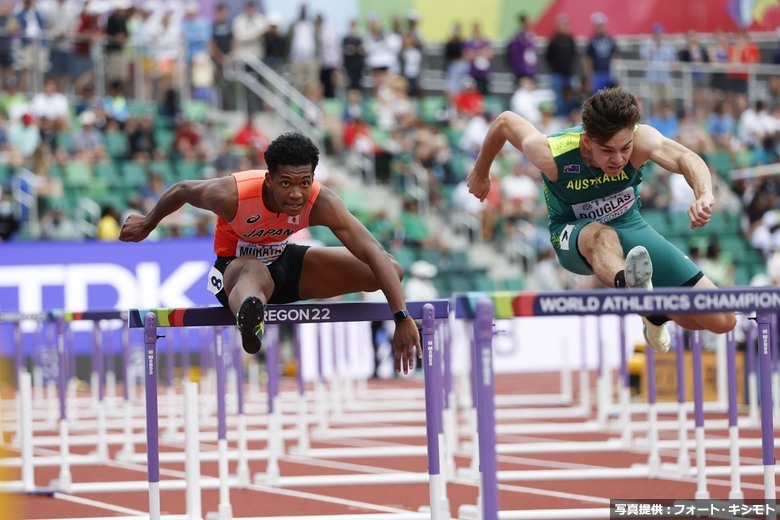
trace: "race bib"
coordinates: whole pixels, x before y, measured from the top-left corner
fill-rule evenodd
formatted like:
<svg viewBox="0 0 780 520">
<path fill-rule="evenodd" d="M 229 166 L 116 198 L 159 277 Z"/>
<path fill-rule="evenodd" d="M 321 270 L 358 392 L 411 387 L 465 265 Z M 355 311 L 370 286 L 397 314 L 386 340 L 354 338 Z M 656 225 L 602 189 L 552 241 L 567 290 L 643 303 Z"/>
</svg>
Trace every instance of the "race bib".
<svg viewBox="0 0 780 520">
<path fill-rule="evenodd" d="M 223 289 L 224 285 L 223 278 L 223 274 L 214 266 L 212 266 L 207 278 L 207 289 L 212 293 L 216 295 Z"/>
<path fill-rule="evenodd" d="M 286 241 L 278 243 L 268 244 L 257 244 L 241 241 L 239 241 L 236 247 L 236 256 L 238 257 L 246 255 L 254 256 L 267 265 L 270 264 L 278 258 L 285 250 L 287 243 Z"/>
<path fill-rule="evenodd" d="M 633 187 L 628 187 L 618 193 L 614 194 L 588 202 L 572 205 L 573 211 L 577 219 L 585 218 L 592 219 L 600 223 L 609 222 L 622 215 L 632 207 L 636 199 Z"/>
</svg>

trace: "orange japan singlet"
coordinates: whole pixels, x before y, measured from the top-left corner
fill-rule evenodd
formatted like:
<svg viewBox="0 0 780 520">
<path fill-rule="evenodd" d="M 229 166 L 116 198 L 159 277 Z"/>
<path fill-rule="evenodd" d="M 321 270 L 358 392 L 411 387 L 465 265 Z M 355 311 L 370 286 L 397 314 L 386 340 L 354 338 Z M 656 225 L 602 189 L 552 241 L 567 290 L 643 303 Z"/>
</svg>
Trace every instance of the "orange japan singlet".
<svg viewBox="0 0 780 520">
<path fill-rule="evenodd" d="M 250 170 L 233 174 L 238 187 L 238 209 L 235 217 L 231 223 L 221 217 L 217 218 L 214 239 L 214 251 L 217 255 L 225 257 L 251 255 L 255 256 L 266 264 L 270 264 L 280 256 L 286 247 L 289 237 L 296 232 L 309 226 L 309 217 L 314 203 L 320 193 L 321 185 L 317 180 L 313 180 L 311 193 L 300 214 L 295 216 L 270 211 L 264 206 L 262 198 L 262 188 L 266 171 Z"/>
</svg>

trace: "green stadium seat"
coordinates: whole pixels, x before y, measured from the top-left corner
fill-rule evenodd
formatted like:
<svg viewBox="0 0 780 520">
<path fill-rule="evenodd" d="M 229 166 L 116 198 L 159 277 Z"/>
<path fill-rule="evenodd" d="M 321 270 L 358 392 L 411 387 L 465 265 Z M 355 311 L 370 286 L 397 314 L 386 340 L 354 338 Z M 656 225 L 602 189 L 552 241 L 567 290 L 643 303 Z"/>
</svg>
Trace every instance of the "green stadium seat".
<svg viewBox="0 0 780 520">
<path fill-rule="evenodd" d="M 511 291 L 521 291 L 525 290 L 526 286 L 524 278 L 520 277 L 510 277 L 503 280 L 503 284 L 504 290 Z"/>
<path fill-rule="evenodd" d="M 149 163 L 149 174 L 156 173 L 161 176 L 164 182 L 169 185 L 177 181 L 176 173 L 170 161 L 166 159 L 159 160 L 154 160 Z"/>
<path fill-rule="evenodd" d="M 201 179 L 201 171 L 203 166 L 200 162 L 194 161 L 186 161 L 180 160 L 175 162 L 176 180 L 197 180 Z"/>
<path fill-rule="evenodd" d="M 107 161 L 94 164 L 94 172 L 96 179 L 102 180 L 110 186 L 115 186 L 120 184 L 120 175 L 117 167 L 112 160 Z"/>
<path fill-rule="evenodd" d="M 418 108 L 418 117 L 423 121 L 427 123 L 436 123 L 438 120 L 438 114 L 446 105 L 446 99 L 442 96 L 426 96 L 420 100 Z"/>
<path fill-rule="evenodd" d="M 168 154 L 172 151 L 172 145 L 175 137 L 175 133 L 171 130 L 167 128 L 163 127 L 154 128 L 153 133 L 157 148 Z"/>
<path fill-rule="evenodd" d="M 333 117 L 340 119 L 343 117 L 345 109 L 345 104 L 343 100 L 336 98 L 326 98 L 321 101 L 321 108 L 324 114 L 328 116 Z"/>
<path fill-rule="evenodd" d="M 65 186 L 70 188 L 75 187 L 87 187 L 93 180 L 93 173 L 91 165 L 89 163 L 79 162 L 69 162 L 65 164 L 63 171 Z"/>
<path fill-rule="evenodd" d="M 124 131 L 117 131 L 113 132 L 108 132 L 104 134 L 104 139 L 106 150 L 110 157 L 116 160 L 125 157 L 127 150 L 128 141 L 127 136 Z"/>
<path fill-rule="evenodd" d="M 666 234 L 666 233 L 670 226 L 670 222 L 667 214 L 665 210 L 646 210 L 641 212 L 642 216 L 647 223 L 657 231 L 662 234 Z"/>
<path fill-rule="evenodd" d="M 209 106 L 205 101 L 199 100 L 185 100 L 182 104 L 182 112 L 185 119 L 192 121 L 201 123 L 204 122 L 208 114 Z"/>
<path fill-rule="evenodd" d="M 121 186 L 132 189 L 138 189 L 144 187 L 148 184 L 148 177 L 145 164 L 134 161 L 124 161 L 121 166 Z"/>
</svg>

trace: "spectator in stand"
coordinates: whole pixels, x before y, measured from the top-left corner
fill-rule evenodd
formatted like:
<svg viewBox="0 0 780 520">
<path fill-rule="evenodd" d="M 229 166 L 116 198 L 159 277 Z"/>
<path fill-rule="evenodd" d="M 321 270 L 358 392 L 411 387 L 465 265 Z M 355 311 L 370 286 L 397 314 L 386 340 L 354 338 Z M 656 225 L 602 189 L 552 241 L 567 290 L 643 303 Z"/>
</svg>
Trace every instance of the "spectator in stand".
<svg viewBox="0 0 780 520">
<path fill-rule="evenodd" d="M 465 57 L 464 47 L 465 41 L 462 36 L 462 26 L 460 22 L 453 23 L 451 34 L 445 45 L 444 57 L 445 57 L 446 76 L 447 92 L 451 95 L 457 92 L 461 89 L 463 83 L 463 79 L 468 76 L 469 64 Z"/>
<path fill-rule="evenodd" d="M 233 108 L 235 102 L 232 94 L 233 86 L 224 79 L 224 65 L 233 52 L 234 42 L 232 23 L 229 17 L 229 12 L 226 4 L 220 3 L 216 6 L 215 17 L 212 27 L 212 35 L 210 45 L 211 56 L 215 65 L 214 73 L 216 86 L 221 102 L 221 108 L 224 110 L 229 110 Z"/>
<path fill-rule="evenodd" d="M 472 77 L 468 76 L 463 79 L 460 90 L 456 93 L 453 99 L 453 103 L 458 115 L 461 117 L 469 118 L 479 114 L 482 114 L 485 108 L 485 102 L 484 95 L 478 91 L 476 82 Z"/>
<path fill-rule="evenodd" d="M 134 89 L 135 79 L 130 83 L 131 91 L 138 97 L 152 94 L 152 78 L 154 70 L 154 54 L 153 50 L 156 25 L 152 18 L 153 13 L 151 4 L 147 4 L 132 10 L 132 14 L 127 21 L 128 39 L 126 50 L 133 66 L 133 75 L 141 77 L 141 90 L 136 93 Z"/>
<path fill-rule="evenodd" d="M 105 161 L 108 157 L 106 151 L 102 134 L 95 126 L 96 118 L 95 114 L 89 111 L 85 111 L 79 117 L 80 128 L 73 133 L 70 145 L 70 152 L 72 157 L 75 162 L 83 162 L 92 164 Z"/>
<path fill-rule="evenodd" d="M 5 84 L 14 72 L 13 65 L 13 40 L 12 36 L 17 30 L 17 23 L 12 13 L 12 4 L 10 0 L 3 0 L 0 4 L 0 84 Z"/>
<path fill-rule="evenodd" d="M 254 125 L 252 115 L 248 115 L 245 123 L 234 136 L 234 145 L 245 149 L 250 152 L 255 152 L 261 157 L 270 142 L 268 138 L 259 128 Z"/>
<path fill-rule="evenodd" d="M 413 34 L 407 33 L 404 37 L 401 54 L 401 66 L 402 74 L 407 86 L 407 92 L 408 96 L 416 98 L 420 97 L 422 93 L 419 81 L 422 66 L 423 56 L 421 49 L 417 45 L 417 40 Z"/>
<path fill-rule="evenodd" d="M 61 202 L 53 202 L 51 207 L 41 218 L 41 238 L 45 240 L 79 240 L 84 238 L 75 223 L 63 210 Z"/>
<path fill-rule="evenodd" d="M 48 46 L 44 33 L 45 26 L 43 17 L 34 4 L 34 0 L 23 0 L 20 9 L 16 14 L 16 27 L 18 27 L 19 43 L 20 80 L 22 87 L 28 90 L 37 87 L 29 82 L 29 73 L 43 74 L 48 66 L 49 62 Z"/>
<path fill-rule="evenodd" d="M 550 72 L 551 87 L 557 98 L 562 100 L 567 87 L 576 88 L 574 81 L 576 64 L 578 55 L 575 41 L 570 32 L 568 15 L 562 13 L 557 16 L 555 33 L 550 39 L 545 53 Z"/>
<path fill-rule="evenodd" d="M 308 17 L 306 4 L 301 4 L 298 19 L 290 25 L 288 38 L 290 45 L 289 60 L 291 68 L 291 83 L 300 93 L 306 93 L 311 85 L 319 84 L 319 62 L 317 52 L 318 47 L 317 38 L 317 30 L 314 23 Z"/>
<path fill-rule="evenodd" d="M 92 46 L 102 40 L 103 34 L 98 24 L 98 19 L 102 9 L 97 0 L 88 0 L 83 5 L 76 30 L 73 57 L 73 64 L 71 70 L 71 77 L 75 91 L 80 93 L 85 85 L 93 83 L 94 73 L 93 74 L 94 64 L 92 58 Z"/>
<path fill-rule="evenodd" d="M 350 23 L 348 32 L 344 37 L 342 41 L 342 59 L 347 81 L 346 90 L 355 90 L 362 91 L 361 80 L 365 65 L 365 56 L 366 52 L 363 43 L 363 39 L 358 28 L 358 21 L 354 18 Z"/>
<path fill-rule="evenodd" d="M 29 111 L 28 104 L 28 100 L 24 93 L 19 90 L 18 85 L 18 77 L 11 75 L 5 83 L 5 89 L 0 92 L 0 113 L 7 119 L 13 121 L 17 120 L 23 115 Z"/>
<path fill-rule="evenodd" d="M 322 87 L 322 97 L 332 99 L 336 97 L 336 71 L 341 67 L 342 61 L 341 50 L 337 36 L 332 27 L 326 23 L 322 14 L 318 14 L 315 19 L 314 25 L 315 29 L 315 35 L 318 51 L 319 75 L 319 81 Z"/>
<path fill-rule="evenodd" d="M 670 89 L 672 82 L 671 71 L 677 60 L 677 53 L 675 48 L 665 35 L 663 26 L 659 23 L 654 23 L 652 29 L 652 37 L 642 43 L 640 49 L 640 58 L 648 62 L 645 77 L 650 90 L 650 111 L 655 110 L 662 101 L 671 99 Z"/>
<path fill-rule="evenodd" d="M 245 5 L 244 11 L 235 17 L 232 24 L 232 29 L 234 49 L 235 54 L 239 56 L 255 59 L 262 59 L 262 49 L 260 44 L 260 40 L 267 27 L 267 23 L 265 18 L 257 9 L 254 1 L 248 1 Z"/>
<path fill-rule="evenodd" d="M 107 19 L 105 32 L 106 38 L 105 52 L 104 56 L 105 62 L 105 73 L 108 84 L 118 81 L 125 82 L 129 79 L 129 66 L 125 51 L 125 45 L 128 39 L 129 34 L 127 24 L 130 15 L 130 11 L 133 7 L 132 0 L 118 0 L 114 3 L 116 8 Z"/>
<path fill-rule="evenodd" d="M 507 58 L 508 64 L 517 79 L 526 77 L 534 79 L 538 71 L 538 57 L 535 45 L 535 36 L 530 27 L 530 20 L 527 14 L 523 13 L 519 17 L 520 28 L 507 46 Z"/>
<path fill-rule="evenodd" d="M 615 86 L 616 82 L 612 74 L 612 61 L 619 53 L 616 41 L 606 30 L 607 16 L 597 11 L 590 16 L 594 27 L 594 34 L 588 43 L 584 57 L 585 75 L 589 80 L 591 88 L 590 92 L 594 93 L 603 88 Z"/>
<path fill-rule="evenodd" d="M 266 64 L 278 73 L 282 73 L 282 67 L 286 61 L 288 49 L 287 48 L 287 42 L 283 35 L 280 33 L 279 26 L 281 22 L 281 17 L 277 12 L 273 12 L 268 15 L 268 27 L 262 38 L 265 56 L 264 60 Z"/>
<path fill-rule="evenodd" d="M 716 146 L 721 149 L 727 151 L 734 151 L 735 123 L 734 118 L 726 106 L 723 100 L 718 100 L 715 104 L 712 111 L 708 117 L 706 127 L 707 132 L 712 138 Z"/>
<path fill-rule="evenodd" d="M 206 53 L 209 49 L 209 45 L 212 33 L 212 26 L 210 21 L 205 17 L 200 15 L 200 8 L 197 2 L 190 0 L 185 9 L 185 15 L 181 23 L 181 33 L 185 42 L 185 57 L 189 72 L 192 79 L 192 67 L 195 57 L 199 53 Z"/>
<path fill-rule="evenodd" d="M 714 152 L 716 148 L 713 138 L 706 132 L 704 122 L 698 120 L 695 116 L 694 112 L 690 110 L 682 109 L 677 113 L 678 122 L 677 141 L 698 154 L 705 157 Z"/>
<path fill-rule="evenodd" d="M 194 100 L 203 101 L 210 104 L 213 98 L 214 74 L 214 63 L 205 51 L 200 51 L 194 55 L 192 63 L 191 81 L 192 85 L 192 96 Z"/>
<path fill-rule="evenodd" d="M 419 29 L 420 13 L 416 10 L 411 10 L 407 15 L 407 30 L 403 33 L 403 37 L 410 36 L 414 39 L 414 44 L 418 49 L 422 50 L 423 46 L 423 42 L 421 33 Z"/>
<path fill-rule="evenodd" d="M 119 219 L 121 218 L 119 213 L 113 205 L 107 205 L 102 208 L 100 221 L 98 221 L 95 239 L 106 241 L 113 241 L 118 239 L 120 230 Z"/>
<path fill-rule="evenodd" d="M 181 37 L 181 28 L 174 18 L 174 13 L 166 8 L 162 15 L 159 24 L 153 30 L 154 43 L 153 47 L 155 66 L 154 72 L 157 83 L 156 88 L 158 92 L 165 92 L 174 86 L 174 82 L 179 73 L 179 61 L 183 54 L 183 43 Z"/>
<path fill-rule="evenodd" d="M 523 117 L 534 125 L 538 125 L 541 120 L 541 113 L 540 106 L 542 102 L 550 100 L 543 90 L 537 89 L 536 83 L 534 79 L 530 77 L 520 77 L 518 80 L 517 88 L 510 99 L 510 110 Z"/>
<path fill-rule="evenodd" d="M 109 92 L 103 102 L 103 106 L 104 112 L 107 118 L 117 123 L 120 128 L 124 128 L 126 122 L 130 115 L 130 103 L 124 91 L 124 84 L 119 80 L 114 80 L 109 87 Z"/>
<path fill-rule="evenodd" d="M 37 149 L 41 141 L 40 130 L 33 115 L 29 113 L 25 113 L 19 120 L 12 121 L 7 136 L 9 150 L 12 154 L 16 153 L 24 160 L 29 160 Z"/>
<path fill-rule="evenodd" d="M 182 116 L 182 109 L 180 100 L 180 96 L 177 90 L 171 88 L 166 91 L 164 98 L 159 107 L 159 114 L 166 124 L 169 129 L 175 129 L 178 125 Z"/>
<path fill-rule="evenodd" d="M 689 30 L 686 36 L 686 43 L 684 48 L 680 50 L 678 56 L 680 61 L 684 63 L 697 64 L 708 64 L 710 60 L 709 52 L 702 46 L 697 32 L 693 30 Z M 694 107 L 697 107 L 705 103 L 709 104 L 710 98 L 709 94 L 711 82 L 710 74 L 700 69 L 692 69 L 691 74 L 694 88 L 693 93 Z"/>
<path fill-rule="evenodd" d="M 197 124 L 193 121 L 189 120 L 185 120 L 177 127 L 172 145 L 173 158 L 182 159 L 188 162 L 199 160 L 204 158 L 204 151 L 201 142 L 201 136 Z"/>
<path fill-rule="evenodd" d="M 57 83 L 57 90 L 64 92 L 70 86 L 69 77 L 71 65 L 74 46 L 72 36 L 77 28 L 78 18 L 76 7 L 71 0 L 57 0 L 44 15 L 46 30 L 51 39 L 50 54 L 50 68 L 47 75 L 54 78 Z M 0 15 L 0 29 L 4 29 L 7 25 L 2 22 L 2 15 Z"/>
<path fill-rule="evenodd" d="M 726 65 L 729 61 L 729 49 L 730 47 L 729 36 L 723 29 L 719 29 L 715 32 L 713 44 L 708 48 L 709 62 L 715 65 L 719 64 Z M 711 85 L 718 95 L 721 95 L 727 91 L 728 87 L 728 81 L 725 72 L 717 72 L 712 74 L 712 78 Z"/>
<path fill-rule="evenodd" d="M 707 247 L 706 254 L 701 263 L 702 271 L 716 284 L 720 287 L 734 286 L 734 263 L 724 256 L 719 241 L 714 236 Z"/>
<path fill-rule="evenodd" d="M 20 229 L 21 223 L 15 213 L 11 196 L 9 191 L 0 186 L 0 242 L 6 242 L 12 240 L 14 236 Z"/>
<path fill-rule="evenodd" d="M 43 91 L 34 95 L 30 102 L 29 107 L 30 112 L 37 118 L 45 117 L 53 121 L 58 131 L 63 131 L 68 128 L 69 108 L 69 104 L 66 96 L 62 93 L 57 91 L 57 82 L 52 78 L 47 78 L 44 82 Z"/>
<path fill-rule="evenodd" d="M 130 159 L 137 162 L 146 163 L 156 157 L 161 157 L 166 154 L 158 149 L 153 130 L 153 122 L 150 116 L 145 116 L 138 119 L 129 119 L 125 129 L 128 139 L 128 152 Z"/>
<path fill-rule="evenodd" d="M 371 13 L 368 18 L 368 27 L 369 31 L 364 41 L 364 45 L 366 50 L 366 65 L 371 71 L 374 87 L 383 82 L 389 71 L 399 69 L 398 62 L 397 51 L 393 46 L 393 42 L 380 27 L 378 15 Z"/>
<path fill-rule="evenodd" d="M 777 130 L 777 122 L 768 111 L 764 101 L 759 99 L 755 103 L 754 108 L 749 108 L 741 113 L 738 122 L 738 136 L 742 144 L 749 149 L 754 149 L 762 147 L 767 139 L 771 139 Z"/>
<path fill-rule="evenodd" d="M 654 110 L 652 114 L 648 119 L 647 124 L 655 128 L 664 136 L 670 139 L 677 139 L 679 132 L 678 122 L 674 108 L 670 100 L 662 100 L 658 106 Z"/>
<path fill-rule="evenodd" d="M 494 53 L 492 46 L 488 40 L 483 37 L 481 30 L 481 23 L 475 22 L 472 28 L 472 37 L 464 44 L 464 55 L 466 59 L 470 64 L 469 71 L 469 75 L 475 80 L 477 89 L 482 95 L 487 95 L 489 91 L 489 85 Z"/>
<path fill-rule="evenodd" d="M 747 107 L 747 96 L 749 71 L 754 67 L 751 66 L 760 62 L 761 58 L 760 53 L 756 45 L 749 39 L 749 35 L 747 29 L 742 29 L 735 34 L 734 40 L 733 44 L 729 47 L 729 63 L 743 66 L 738 70 L 733 70 L 726 73 L 727 79 L 727 99 L 739 112 Z"/>
</svg>

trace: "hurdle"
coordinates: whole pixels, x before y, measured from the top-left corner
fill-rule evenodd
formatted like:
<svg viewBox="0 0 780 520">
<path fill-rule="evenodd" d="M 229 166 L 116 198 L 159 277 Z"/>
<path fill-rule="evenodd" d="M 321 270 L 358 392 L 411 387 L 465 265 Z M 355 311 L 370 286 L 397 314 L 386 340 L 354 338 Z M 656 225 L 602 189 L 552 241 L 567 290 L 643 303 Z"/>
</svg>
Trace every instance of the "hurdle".
<svg viewBox="0 0 780 520">
<path fill-rule="evenodd" d="M 212 327 L 235 326 L 235 318 L 229 309 L 221 307 L 201 307 L 197 308 L 163 309 L 133 309 L 128 312 L 128 327 L 133 328 L 143 328 L 146 348 L 146 356 L 148 472 L 150 517 L 154 520 L 160 518 L 159 441 L 158 436 L 157 391 L 157 366 L 156 347 L 158 326 L 167 327 Z M 387 303 L 361 302 L 324 302 L 320 303 L 301 303 L 266 306 L 266 323 L 314 323 L 385 320 L 391 319 L 392 315 Z M 332 485 L 346 485 L 380 483 L 411 483 L 422 482 L 417 473 L 394 472 L 389 474 L 361 475 L 357 479 L 346 475 L 307 477 L 279 477 L 275 483 L 279 486 Z M 438 476 L 438 455 L 439 439 L 437 435 L 428 438 L 429 469 L 427 478 L 432 499 L 430 513 L 413 513 L 391 516 L 400 519 L 442 518 L 442 484 Z M 423 346 L 433 350 L 433 320 L 447 318 L 449 314 L 449 300 L 435 300 L 431 302 L 407 302 L 409 311 L 413 318 L 423 320 L 424 333 Z M 218 518 L 229 518 L 229 508 L 226 473 L 227 465 L 225 449 L 220 451 L 220 500 Z M 430 420 L 440 423 L 442 398 L 432 400 L 438 407 L 426 411 Z M 224 425 L 224 394 L 218 400 L 218 414 L 222 417 L 219 424 Z M 441 388 L 434 388 L 426 378 L 426 393 L 442 392 Z M 219 427 L 220 446 L 227 447 L 223 427 Z M 218 335 L 217 342 L 222 343 Z"/>
<path fill-rule="evenodd" d="M 651 292 L 631 290 L 587 291 L 574 291 L 562 293 L 499 293 L 500 303 L 491 314 L 490 327 L 494 318 L 533 316 L 556 316 L 596 314 L 664 314 L 726 312 L 756 312 L 758 324 L 762 436 L 762 454 L 765 500 L 776 499 L 771 368 L 770 335 L 770 313 L 780 311 L 780 289 L 766 288 L 732 288 L 716 290 L 700 290 L 658 289 Z M 470 293 L 456 297 L 454 304 L 456 317 L 475 320 L 475 324 L 486 323 L 478 314 L 493 311 L 492 306 L 479 303 L 492 295 Z M 497 514 L 500 519 L 551 518 L 549 512 L 525 511 L 504 511 Z M 609 511 L 587 511 L 597 516 L 584 516 L 568 511 L 556 512 L 556 518 L 603 518 L 609 515 Z M 484 392 L 478 405 L 491 410 L 493 396 Z M 488 431 L 479 434 L 479 443 L 488 442 L 496 433 Z M 696 407 L 696 424 L 703 424 L 703 409 L 699 403 Z M 482 509 L 485 519 L 497 504 L 483 504 Z M 698 459 L 696 474 L 700 482 L 706 475 Z M 710 496 L 698 483 L 696 499 Z M 598 478 L 593 474 L 582 470 L 580 478 Z M 700 360 L 693 376 L 701 381 Z M 465 506 L 464 514 L 473 516 L 473 509 Z M 703 450 L 697 450 L 697 459 L 703 458 Z M 482 425 L 490 431 L 491 420 Z M 575 478 L 575 473 L 568 471 L 568 478 Z M 697 401 L 701 401 L 700 391 L 696 391 Z M 540 472 L 527 472 L 538 478 Z M 703 431 L 697 430 L 697 437 L 703 436 Z M 502 472 L 498 472 L 498 481 L 502 480 Z M 694 334 L 694 350 L 698 342 Z M 730 416 L 730 423 L 735 422 Z"/>
<path fill-rule="evenodd" d="M 41 443 L 35 443 L 32 425 L 32 401 L 19 403 L 19 424 L 23 427 L 25 439 L 20 439 L 22 448 L 20 460 L 8 459 L 3 461 L 4 465 L 21 465 L 25 476 L 22 488 L 24 492 L 48 494 L 55 491 L 71 492 L 72 488 L 71 464 L 91 464 L 103 462 L 108 458 L 106 439 L 105 406 L 103 402 L 104 392 L 104 368 L 99 333 L 94 333 L 93 354 L 97 354 L 93 367 L 92 381 L 98 385 L 96 395 L 97 431 L 96 450 L 93 454 L 77 456 L 70 454 L 68 400 L 68 384 L 73 364 L 66 345 L 66 324 L 78 321 L 90 321 L 94 323 L 95 330 L 99 332 L 99 323 L 106 320 L 126 320 L 127 312 L 112 310 L 102 310 L 75 312 L 53 310 L 39 313 L 26 313 L 8 312 L 0 313 L 0 322 L 10 322 L 14 324 L 15 356 L 15 367 L 18 381 L 26 381 L 26 374 L 20 324 L 27 319 L 43 323 L 53 323 L 56 328 L 55 336 L 58 367 L 58 376 L 59 410 L 58 419 L 60 436 L 56 441 L 60 450 L 60 457 L 39 461 L 35 460 L 32 447 Z M 34 465 L 52 465 L 57 463 L 60 467 L 58 478 L 52 481 L 50 487 L 44 488 L 31 486 Z M 14 492 L 16 488 L 13 483 L 5 483 L 1 490 Z M 29 397 L 29 393 L 20 388 L 19 399 Z"/>
</svg>

